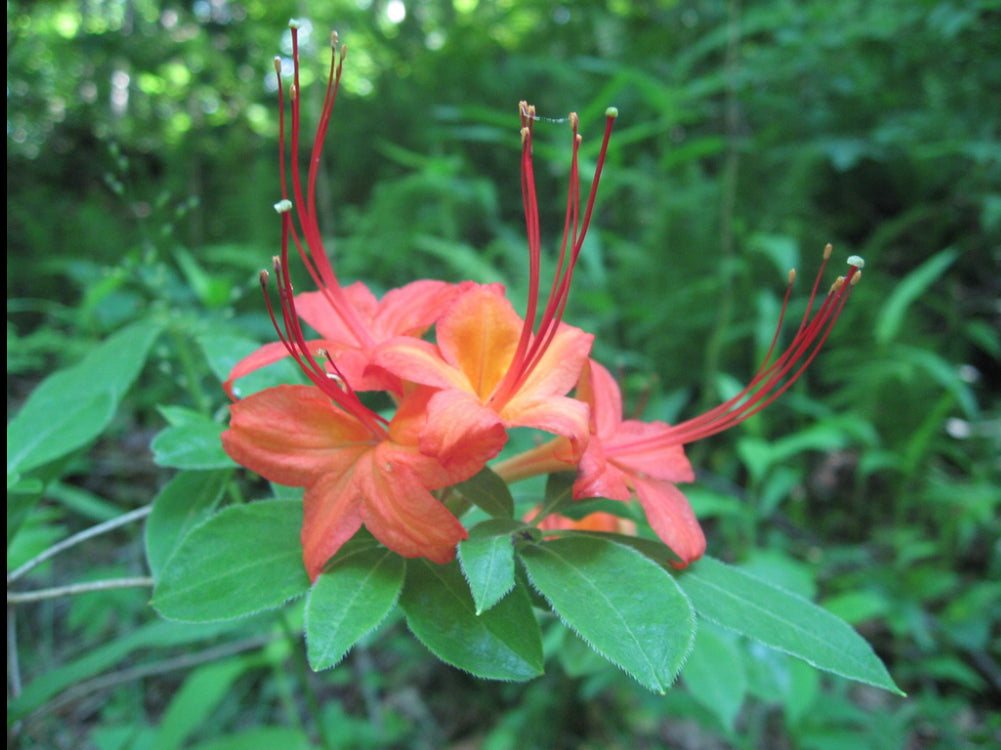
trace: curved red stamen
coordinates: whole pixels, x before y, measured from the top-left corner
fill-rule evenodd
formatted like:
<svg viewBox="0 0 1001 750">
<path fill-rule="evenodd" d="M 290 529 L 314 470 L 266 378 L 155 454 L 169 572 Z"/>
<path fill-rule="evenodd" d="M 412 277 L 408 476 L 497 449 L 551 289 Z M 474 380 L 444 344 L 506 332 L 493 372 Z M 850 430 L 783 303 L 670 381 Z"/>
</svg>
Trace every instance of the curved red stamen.
<svg viewBox="0 0 1001 750">
<path fill-rule="evenodd" d="M 535 108 L 521 101 L 520 108 L 522 130 L 521 180 L 529 250 L 530 274 L 528 304 L 519 341 L 510 365 L 491 397 L 492 402 L 503 403 L 521 386 L 539 364 L 558 331 L 566 307 L 574 271 L 590 222 L 598 187 L 617 110 L 610 108 L 606 111 L 606 127 L 583 219 L 580 210 L 579 150 L 581 139 L 578 130 L 579 121 L 575 112 L 570 115 L 573 143 L 564 230 L 555 272 L 549 295 L 537 329 L 535 323 L 539 303 L 541 263 L 541 236 L 532 155 L 532 126 L 536 117 Z"/>
<path fill-rule="evenodd" d="M 323 352 L 327 366 L 318 363 L 306 340 L 296 308 L 290 274 L 289 245 L 294 244 L 311 277 L 337 314 L 360 343 L 372 343 L 371 334 L 347 299 L 326 256 L 316 218 L 315 186 L 322 150 L 339 84 L 345 52 L 342 46 L 338 54 L 336 31 L 331 38 L 332 53 L 330 73 L 315 141 L 312 148 L 306 193 L 304 198 L 298 159 L 300 133 L 299 54 L 297 25 L 290 23 L 293 52 L 293 82 L 290 92 L 292 122 L 290 147 L 291 187 L 302 240 L 292 218 L 293 203 L 289 198 L 289 175 L 286 170 L 285 158 L 287 129 L 280 59 L 275 60 L 279 105 L 280 177 L 282 201 L 275 206 L 282 218 L 281 252 L 274 263 L 282 320 L 278 321 L 267 290 L 268 274 L 262 271 L 261 280 L 270 317 L 281 342 L 309 379 L 338 406 L 354 416 L 377 436 L 385 437 L 387 420 L 365 407 L 337 367 L 329 353 Z"/>
<path fill-rule="evenodd" d="M 295 306 L 293 288 L 282 259 L 276 257 L 274 266 L 282 316 L 281 324 L 277 319 L 267 288 L 269 279 L 266 271 L 261 272 L 261 283 L 269 315 L 280 340 L 307 377 L 315 385 L 338 406 L 355 417 L 379 438 L 385 438 L 388 421 L 366 407 L 337 368 L 328 353 L 322 352 L 333 372 L 327 370 L 317 362 L 306 341 Z M 282 215 L 283 240 L 291 228 L 288 202 L 284 201 L 276 207 Z M 283 243 L 284 252 L 287 256 L 287 243 Z"/>
<path fill-rule="evenodd" d="M 362 346 L 371 346 L 375 343 L 370 332 L 346 297 L 327 257 L 318 225 L 316 205 L 316 183 L 325 138 L 329 129 L 333 109 L 339 88 L 347 47 L 339 45 L 336 31 L 331 34 L 331 62 L 320 117 L 311 151 L 306 190 L 304 195 L 298 157 L 300 145 L 301 117 L 300 63 L 297 27 L 293 23 L 291 27 L 293 65 L 293 82 L 290 92 L 292 122 L 289 155 L 291 163 L 291 189 L 301 233 L 292 224 L 289 236 L 310 276 L 333 310 Z M 285 166 L 286 131 L 284 113 L 284 97 L 279 73 L 279 134 L 281 153 L 280 179 L 283 200 L 290 198 Z"/>
<path fill-rule="evenodd" d="M 783 323 L 796 273 L 791 272 L 777 326 L 771 344 L 759 370 L 743 390 L 734 397 L 701 415 L 668 428 L 655 437 L 619 446 L 621 450 L 641 449 L 646 450 L 690 443 L 726 430 L 760 412 L 785 392 L 803 373 L 819 353 L 849 297 L 852 288 L 861 277 L 861 259 L 849 258 L 850 267 L 846 275 L 837 279 L 814 315 L 813 307 L 823 271 L 831 251 L 829 244 L 824 251 L 824 261 L 815 279 L 806 310 L 791 343 L 775 361 L 770 363 L 775 350 Z"/>
</svg>

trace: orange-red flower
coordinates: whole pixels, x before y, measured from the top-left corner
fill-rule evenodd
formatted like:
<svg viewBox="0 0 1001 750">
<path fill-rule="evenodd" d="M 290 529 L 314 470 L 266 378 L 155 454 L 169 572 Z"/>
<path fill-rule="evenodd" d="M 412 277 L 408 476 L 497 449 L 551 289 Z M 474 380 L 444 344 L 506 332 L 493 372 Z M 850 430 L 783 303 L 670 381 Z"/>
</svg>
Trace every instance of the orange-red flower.
<svg viewBox="0 0 1001 750">
<path fill-rule="evenodd" d="M 824 261 L 817 275 L 804 316 L 789 347 L 771 363 L 781 329 L 795 274 L 791 271 L 782 310 L 772 344 L 761 368 L 745 389 L 736 396 L 704 414 L 674 426 L 659 422 L 648 423 L 622 419 L 621 395 L 617 385 L 606 369 L 591 360 L 582 377 L 575 396 L 590 406 L 590 439 L 579 463 L 573 496 L 578 499 L 593 497 L 627 500 L 635 493 L 654 532 L 681 558 L 676 567 L 685 567 L 705 553 L 706 539 L 684 494 L 675 485 L 695 478 L 682 446 L 730 428 L 760 411 L 788 389 L 818 354 L 860 275 L 861 258 L 850 257 L 848 274 L 837 279 L 814 315 L 813 309 L 822 274 L 832 250 L 829 244 L 824 251 Z M 507 460 L 494 467 L 499 475 L 509 481 L 565 468 L 562 457 L 567 447 L 558 439 Z"/>
<path fill-rule="evenodd" d="M 378 350 L 373 362 L 391 372 L 439 390 L 429 401 L 427 425 L 421 442 L 422 448 L 448 462 L 460 458 L 466 449 L 462 433 L 472 421 L 482 428 L 532 427 L 565 436 L 574 446 L 586 445 L 588 412 L 585 404 L 564 395 L 573 387 L 588 356 L 593 336 L 573 327 L 562 325 L 532 371 L 517 388 L 501 391 L 506 375 L 511 369 L 523 323 L 497 285 L 476 287 L 463 293 L 437 322 L 435 344 L 413 338 L 392 340 Z"/>
<path fill-rule="evenodd" d="M 532 157 L 532 129 L 535 118 L 534 109 L 522 101 L 522 181 L 530 260 L 529 305 L 524 320 L 518 316 L 498 285 L 479 286 L 462 292 L 436 323 L 436 345 L 414 339 L 394 339 L 380 346 L 373 358 L 375 364 L 401 377 L 441 390 L 429 401 L 427 426 L 422 439 L 422 447 L 447 462 L 465 450 L 457 427 L 471 420 L 484 429 L 492 425 L 533 427 L 565 437 L 570 445 L 566 459 L 574 460 L 581 455 L 588 437 L 586 404 L 565 396 L 578 379 L 590 351 L 593 336 L 561 323 L 569 292 L 573 272 L 586 234 L 616 111 L 607 111 L 605 134 L 585 212 L 581 217 L 578 155 L 580 140 L 577 115 L 571 113 L 573 147 L 564 233 L 554 280 L 537 328 L 535 324 L 540 294 L 541 238 Z"/>
<path fill-rule="evenodd" d="M 667 444 L 652 450 L 646 446 L 672 428 L 662 421 L 649 423 L 622 419 L 621 395 L 617 384 L 605 368 L 592 360 L 586 370 L 576 394 L 591 407 L 592 438 L 580 463 L 578 478 L 573 488 L 577 498 L 600 497 L 627 501 L 635 493 L 654 532 L 680 558 L 682 567 L 701 557 L 707 547 L 704 534 L 687 500 L 675 484 L 694 481 L 694 473 L 680 443 Z"/>
<path fill-rule="evenodd" d="M 465 528 L 431 492 L 466 479 L 482 467 L 485 454 L 495 451 L 489 436 L 468 436 L 464 462 L 454 461 L 447 470 L 435 457 L 422 454 L 417 443 L 430 390 L 420 389 L 404 399 L 392 420 L 385 426 L 358 404 L 350 411 L 333 404 L 329 393 L 316 387 L 288 385 L 267 389 L 232 404 L 230 428 L 223 434 L 224 449 L 235 461 L 280 484 L 304 487 L 304 515 L 301 537 L 305 569 L 313 581 L 331 556 L 363 525 L 382 543 L 404 557 L 424 557 L 440 564 L 452 560 L 456 544 L 467 536 Z"/>
<path fill-rule="evenodd" d="M 344 57 L 335 55 L 309 177 L 307 200 L 303 201 L 297 163 L 299 130 L 297 33 L 292 29 L 295 81 L 293 85 L 292 180 L 305 246 L 294 225 L 282 161 L 282 200 L 276 207 L 282 218 L 282 253 L 274 262 L 280 305 L 280 322 L 268 295 L 269 273 L 261 272 L 261 283 L 280 343 L 266 347 L 237 366 L 227 383 L 279 356 L 293 356 L 313 385 L 309 386 L 278 386 L 232 403 L 230 427 L 222 435 L 224 449 L 236 461 L 275 482 L 304 488 L 303 559 L 310 578 L 314 581 L 329 558 L 364 524 L 384 545 L 405 557 L 425 557 L 441 564 L 452 559 L 456 543 L 467 536 L 464 527 L 431 492 L 471 477 L 500 449 L 504 429 L 482 429 L 474 422 L 457 426 L 456 433 L 465 448 L 461 455 L 451 457 L 447 467 L 433 453 L 420 449 L 419 440 L 431 389 L 405 386 L 402 380 L 387 373 L 367 375 L 368 354 L 380 340 L 398 334 L 420 335 L 436 319 L 441 308 L 463 288 L 432 281 L 417 282 L 390 293 L 379 303 L 362 285 L 341 288 L 323 252 L 314 209 L 315 172 Z M 389 421 L 365 406 L 355 392 L 356 383 L 386 389 L 399 400 L 395 416 Z M 321 291 L 294 296 L 289 274 L 289 243 L 294 243 Z M 307 341 L 301 328 L 305 319 L 325 337 L 319 341 Z M 284 146 L 284 115 L 280 137 Z"/>
<path fill-rule="evenodd" d="M 611 533 L 631 536 L 636 534 L 636 522 L 601 510 L 586 515 L 579 519 L 575 519 L 558 513 L 549 514 L 538 522 L 538 528 L 542 531 L 581 531 Z M 525 521 L 530 521 L 538 514 L 538 507 L 525 517 Z"/>
</svg>

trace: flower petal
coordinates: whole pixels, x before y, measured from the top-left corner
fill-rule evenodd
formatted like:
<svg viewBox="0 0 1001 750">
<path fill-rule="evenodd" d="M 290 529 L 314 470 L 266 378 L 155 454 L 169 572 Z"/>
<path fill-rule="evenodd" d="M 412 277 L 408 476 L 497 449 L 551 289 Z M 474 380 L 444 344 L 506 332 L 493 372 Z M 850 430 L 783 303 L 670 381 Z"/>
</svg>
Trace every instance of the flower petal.
<svg viewBox="0 0 1001 750">
<path fill-rule="evenodd" d="M 634 477 L 631 480 L 649 523 L 660 539 L 676 554 L 681 558 L 681 562 L 672 562 L 673 567 L 682 568 L 701 557 L 706 550 L 706 539 L 686 497 L 673 483 Z"/>
<path fill-rule="evenodd" d="M 222 435 L 223 449 L 235 461 L 270 480 L 284 485 L 305 487 L 314 483 L 327 473 L 341 474 L 363 453 L 373 447 L 374 435 L 355 418 L 338 409 L 315 387 L 300 385 L 282 385 L 262 391 L 230 405 L 230 427 Z"/>
<path fill-rule="evenodd" d="M 611 438 L 622 422 L 622 411 L 621 392 L 617 383 L 607 369 L 594 360 L 588 360 L 576 389 L 576 397 L 591 406 L 591 432 L 603 438 Z"/>
<path fill-rule="evenodd" d="M 574 498 L 579 499 L 599 497 L 623 501 L 629 500 L 633 494 L 624 472 L 613 464 L 607 461 L 600 438 L 592 435 L 578 465 L 578 475 L 574 485 Z"/>
<path fill-rule="evenodd" d="M 501 412 L 500 416 L 507 427 L 529 427 L 541 430 L 567 438 L 570 444 L 570 455 L 564 457 L 568 460 L 575 462 L 582 454 L 587 446 L 590 432 L 588 428 L 589 410 L 587 405 L 573 398 L 558 396 L 530 400 L 519 393 L 519 397 L 511 400 Z"/>
<path fill-rule="evenodd" d="M 421 336 L 430 325 L 434 324 L 458 295 L 472 286 L 473 282 L 463 282 L 457 285 L 435 280 L 419 280 L 387 292 L 379 303 L 373 322 L 373 333 L 377 341 L 384 340 L 396 335 Z"/>
<path fill-rule="evenodd" d="M 259 369 L 289 356 L 289 352 L 283 343 L 279 341 L 265 344 L 235 364 L 232 368 L 226 380 L 223 384 L 223 389 L 231 399 L 237 399 L 233 389 L 235 381 Z"/>
<path fill-rule="evenodd" d="M 594 336 L 579 329 L 562 323 L 558 330 L 538 363 L 510 400 L 514 403 L 519 397 L 538 398 L 553 396 L 562 396 L 569 392 L 579 380 L 588 358 Z"/>
<path fill-rule="evenodd" d="M 342 318 L 324 291 L 303 292 L 295 296 L 295 307 L 299 317 L 319 333 L 322 338 L 337 342 L 342 346 L 361 347 L 363 344 L 344 322 Z M 340 290 L 347 301 L 366 325 L 370 324 L 378 306 L 377 299 L 362 282 L 356 282 Z"/>
<path fill-rule="evenodd" d="M 387 341 L 377 347 L 372 356 L 372 364 L 408 381 L 437 388 L 452 388 L 472 392 L 472 388 L 464 373 L 445 361 L 436 345 L 416 338 L 400 336 Z"/>
<path fill-rule="evenodd" d="M 500 452 L 507 440 L 507 432 L 501 419 L 494 411 L 482 405 L 474 394 L 463 390 L 449 389 L 436 392 L 428 403 L 427 422 L 421 434 L 420 447 L 423 453 L 435 457 L 445 466 L 458 472 L 463 467 L 470 469 L 479 463 L 480 467 Z"/>
<path fill-rule="evenodd" d="M 661 442 L 655 439 L 670 427 L 664 422 L 646 423 L 630 420 L 622 423 L 614 435 L 603 441 L 606 458 L 630 474 L 643 475 L 652 479 L 668 481 L 676 483 L 694 481 L 694 472 L 682 445 L 677 444 L 651 449 L 642 448 L 643 441 L 652 442 L 656 445 Z"/>
<path fill-rule="evenodd" d="M 361 505 L 361 492 L 351 470 L 340 473 L 330 473 L 307 488 L 304 494 L 304 505 L 303 524 L 300 536 L 303 552 L 303 562 L 311 581 L 315 581 L 329 559 L 358 531 L 362 524 Z"/>
<path fill-rule="evenodd" d="M 503 294 L 503 288 L 498 285 L 479 285 L 468 290 L 456 299 L 436 325 L 436 336 L 443 359 L 464 373 L 473 391 L 484 401 L 489 397 L 511 364 L 520 337 L 523 324 L 521 319 Z"/>
<path fill-rule="evenodd" d="M 361 460 L 356 473 L 359 488 L 363 498 L 361 513 L 365 525 L 380 542 L 404 557 L 425 557 L 441 565 L 453 559 L 457 543 L 468 536 L 464 527 L 428 490 L 421 478 L 409 467 L 406 455 L 401 457 L 391 444 L 383 443 Z"/>
<path fill-rule="evenodd" d="M 604 512 L 597 512 L 589 514 L 578 520 L 559 514 L 550 514 L 538 524 L 538 528 L 543 531 L 558 530 L 575 530 L 633 535 L 636 533 L 636 525 L 633 521 Z M 531 515 L 525 520 L 530 520 Z"/>
</svg>

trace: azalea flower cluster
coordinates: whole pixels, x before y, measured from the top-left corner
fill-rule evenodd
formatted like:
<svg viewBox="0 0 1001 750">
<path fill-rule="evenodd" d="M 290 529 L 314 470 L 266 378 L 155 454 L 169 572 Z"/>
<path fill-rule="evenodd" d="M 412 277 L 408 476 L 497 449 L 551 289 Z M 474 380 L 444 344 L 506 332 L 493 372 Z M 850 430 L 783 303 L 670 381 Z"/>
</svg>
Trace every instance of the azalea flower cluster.
<svg viewBox="0 0 1001 750">
<path fill-rule="evenodd" d="M 441 499 L 448 488 L 473 476 L 501 453 L 513 428 L 527 427 L 552 435 L 551 439 L 491 467 L 507 483 L 551 472 L 576 471 L 573 497 L 639 501 L 651 527 L 684 566 L 703 555 L 707 540 L 678 484 L 695 479 L 683 446 L 733 426 L 768 405 L 791 385 L 816 356 L 860 276 L 861 259 L 849 258 L 849 269 L 820 300 L 818 274 L 803 318 L 789 346 L 775 357 L 782 318 L 764 365 L 741 394 L 703 415 L 677 425 L 623 419 L 621 391 L 609 371 L 590 357 L 593 336 L 563 321 L 573 275 L 592 216 L 600 177 L 617 111 L 609 108 L 595 174 L 583 206 L 580 194 L 578 117 L 571 113 L 572 151 L 565 221 L 553 279 L 545 295 L 541 277 L 542 244 L 532 156 L 534 107 L 521 102 L 521 175 L 529 254 L 529 301 L 523 317 L 513 308 L 502 285 L 418 280 L 376 298 L 363 283 L 342 286 L 325 253 L 315 206 L 317 172 L 341 77 L 345 51 L 333 34 L 330 77 L 305 177 L 298 160 L 301 142 L 298 36 L 292 24 L 293 78 L 289 92 L 291 123 L 286 122 L 286 107 L 278 60 L 281 161 L 281 252 L 272 262 L 278 305 L 271 303 L 271 274 L 262 271 L 261 282 L 279 341 L 264 346 L 235 366 L 224 387 L 234 400 L 222 445 L 234 460 L 276 483 L 304 488 L 304 513 L 301 537 L 305 569 L 314 581 L 337 550 L 363 526 L 385 546 L 405 557 L 448 563 L 468 531 Z M 233 386 L 240 377 L 287 356 L 295 359 L 310 384 L 280 385 L 237 400 Z M 532 521 L 547 529 L 572 527 L 616 531 L 628 530 L 621 518 L 602 513 L 577 521 L 552 516 Z M 318 290 L 295 293 L 290 278 L 295 256 L 304 264 Z M 372 410 L 358 395 L 364 391 L 381 391 L 396 405 L 391 415 Z M 303 322 L 319 335 L 307 335 Z"/>
</svg>

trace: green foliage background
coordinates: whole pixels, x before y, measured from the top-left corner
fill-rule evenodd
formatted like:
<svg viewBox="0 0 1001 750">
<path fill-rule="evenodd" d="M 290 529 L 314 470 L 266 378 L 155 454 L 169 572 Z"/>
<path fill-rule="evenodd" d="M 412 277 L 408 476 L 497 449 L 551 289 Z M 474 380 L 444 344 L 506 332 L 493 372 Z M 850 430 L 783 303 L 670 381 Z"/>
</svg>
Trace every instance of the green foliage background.
<svg viewBox="0 0 1001 750">
<path fill-rule="evenodd" d="M 10 735 L 21 747 L 304 747 L 319 735 L 332 747 L 695 747 L 702 739 L 720 747 L 988 747 L 1001 741 L 1001 522 L 1001 340 L 1001 36 L 1001 5 L 996 0 L 539 2 L 531 0 L 388 2 L 8 2 L 7 175 L 8 415 L 46 374 L 76 362 L 126 324 L 152 316 L 165 330 L 136 385 L 96 444 L 37 472 L 46 489 L 8 551 L 8 571 L 64 535 L 148 503 L 171 475 L 153 463 L 146 446 L 179 406 L 219 423 L 226 403 L 216 377 L 236 338 L 271 340 L 255 277 L 277 248 L 277 122 L 271 58 L 287 54 L 288 17 L 306 17 L 304 96 L 314 123 L 328 61 L 327 34 L 334 27 L 349 49 L 344 88 L 326 154 L 320 198 L 322 221 L 342 277 L 386 288 L 422 277 L 505 281 L 517 306 L 525 291 L 525 247 L 518 176 L 518 100 L 529 99 L 546 118 L 580 112 L 586 158 L 593 161 L 606 105 L 620 108 L 598 208 L 566 319 L 597 334 L 596 356 L 624 377 L 628 400 L 650 418 L 672 420 L 718 402 L 750 377 L 768 346 L 789 266 L 800 268 L 799 312 L 823 245 L 866 258 L 865 277 L 812 371 L 781 402 L 732 432 L 690 447 L 701 478 L 690 494 L 710 538 L 710 552 L 820 601 L 870 638 L 909 697 L 902 699 L 800 674 L 796 665 L 709 631 L 702 655 L 665 699 L 646 695 L 624 677 L 590 663 L 575 639 L 554 625 L 547 641 L 547 676 L 527 685 L 481 684 L 439 665 L 409 639 L 397 617 L 332 673 L 299 674 L 302 644 L 274 633 L 296 628 L 295 619 L 179 632 L 153 620 L 141 591 L 116 591 L 15 607 L 14 624 L 24 685 L 56 673 L 65 683 Z M 143 566 L 140 534 L 125 532 L 38 571 L 36 586 L 135 573 Z M 543 120 L 536 131 L 540 208 L 551 246 L 562 223 L 570 128 Z M 749 666 L 735 706 L 733 680 L 722 679 L 737 652 Z"/>
</svg>

